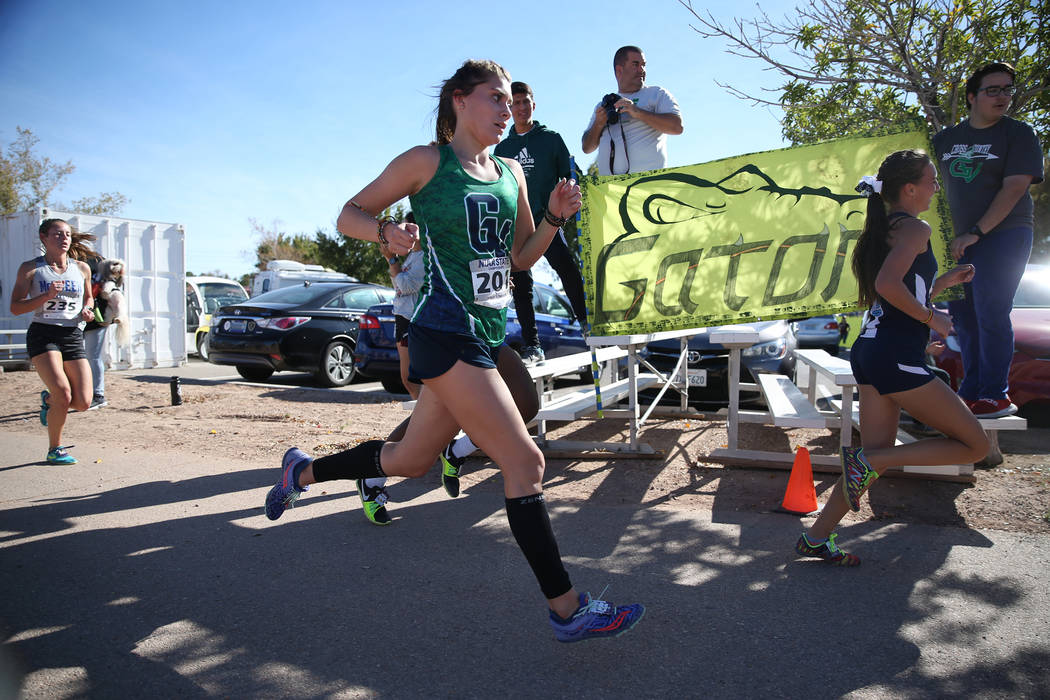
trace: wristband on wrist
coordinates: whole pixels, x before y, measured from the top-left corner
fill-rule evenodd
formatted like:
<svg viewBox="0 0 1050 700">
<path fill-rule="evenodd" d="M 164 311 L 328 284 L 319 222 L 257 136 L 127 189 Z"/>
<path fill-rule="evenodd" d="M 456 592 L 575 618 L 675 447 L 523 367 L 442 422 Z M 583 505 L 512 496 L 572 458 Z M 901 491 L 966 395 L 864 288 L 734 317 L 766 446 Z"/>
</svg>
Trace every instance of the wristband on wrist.
<svg viewBox="0 0 1050 700">
<path fill-rule="evenodd" d="M 385 217 L 378 221 L 377 234 L 378 241 L 385 246 L 389 247 L 389 243 L 384 234 L 384 230 L 385 226 L 391 223 L 398 224 L 397 220 L 391 217 Z"/>
<path fill-rule="evenodd" d="M 554 215 L 549 211 L 544 211 L 544 220 L 553 227 L 557 229 L 563 227 L 567 220 L 567 217 L 558 217 Z"/>
<path fill-rule="evenodd" d="M 934 312 L 933 308 L 929 308 L 929 313 L 927 317 L 921 322 L 925 325 L 929 325 L 929 324 L 932 320 L 934 316 Z"/>
<path fill-rule="evenodd" d="M 984 231 L 980 228 L 978 224 L 975 223 L 968 231 L 967 233 L 972 234 L 980 238 L 985 235 Z"/>
</svg>

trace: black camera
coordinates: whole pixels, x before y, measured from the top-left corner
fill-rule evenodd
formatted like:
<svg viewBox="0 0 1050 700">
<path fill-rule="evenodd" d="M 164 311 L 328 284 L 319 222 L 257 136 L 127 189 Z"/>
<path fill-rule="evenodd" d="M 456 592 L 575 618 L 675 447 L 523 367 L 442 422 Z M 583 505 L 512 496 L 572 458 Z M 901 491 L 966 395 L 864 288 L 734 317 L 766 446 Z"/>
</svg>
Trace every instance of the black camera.
<svg viewBox="0 0 1050 700">
<path fill-rule="evenodd" d="M 601 104 L 605 111 L 607 116 L 607 124 L 614 124 L 619 123 L 620 115 L 615 107 L 615 103 L 621 99 L 621 95 L 614 93 L 610 93 L 603 97 Z"/>
</svg>

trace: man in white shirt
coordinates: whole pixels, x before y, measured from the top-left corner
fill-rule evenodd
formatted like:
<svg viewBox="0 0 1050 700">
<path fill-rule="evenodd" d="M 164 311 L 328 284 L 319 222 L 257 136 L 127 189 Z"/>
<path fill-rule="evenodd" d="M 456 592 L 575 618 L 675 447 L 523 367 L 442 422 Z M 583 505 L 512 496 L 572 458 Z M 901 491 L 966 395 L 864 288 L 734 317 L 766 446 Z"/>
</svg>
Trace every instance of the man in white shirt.
<svg viewBox="0 0 1050 700">
<path fill-rule="evenodd" d="M 635 173 L 667 167 L 666 136 L 682 134 L 683 124 L 678 104 L 669 92 L 658 86 L 645 86 L 645 55 L 637 46 L 624 46 L 617 50 L 613 61 L 618 90 L 616 95 L 608 95 L 596 108 L 581 141 L 584 154 L 598 150 L 599 175 Z"/>
</svg>

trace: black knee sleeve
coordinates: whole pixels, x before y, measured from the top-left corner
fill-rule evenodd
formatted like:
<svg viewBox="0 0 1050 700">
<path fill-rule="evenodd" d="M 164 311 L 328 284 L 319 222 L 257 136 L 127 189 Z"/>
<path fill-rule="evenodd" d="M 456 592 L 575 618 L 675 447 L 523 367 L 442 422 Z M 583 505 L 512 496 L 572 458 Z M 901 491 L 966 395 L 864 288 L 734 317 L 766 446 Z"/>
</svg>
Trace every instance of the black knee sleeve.
<svg viewBox="0 0 1050 700">
<path fill-rule="evenodd" d="M 339 453 L 313 460 L 314 479 L 319 482 L 341 479 L 355 479 L 378 478 L 387 477 L 380 466 L 380 455 L 384 440 L 370 440 L 359 444 L 354 447 Z"/>
<path fill-rule="evenodd" d="M 534 573 L 546 598 L 553 599 L 569 591 L 573 587 L 563 566 L 557 544 L 552 530 L 543 494 L 536 494 L 512 499 L 506 499 L 506 509 L 511 531 Z"/>
</svg>

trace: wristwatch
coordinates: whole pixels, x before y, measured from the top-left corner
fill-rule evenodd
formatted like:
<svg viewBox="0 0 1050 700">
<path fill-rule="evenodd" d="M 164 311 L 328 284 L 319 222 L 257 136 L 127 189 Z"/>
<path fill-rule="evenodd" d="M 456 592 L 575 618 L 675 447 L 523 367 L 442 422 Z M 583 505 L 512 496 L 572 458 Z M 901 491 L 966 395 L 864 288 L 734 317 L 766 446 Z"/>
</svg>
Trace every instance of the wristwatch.
<svg viewBox="0 0 1050 700">
<path fill-rule="evenodd" d="M 984 231 L 980 228 L 978 224 L 975 223 L 966 233 L 972 234 L 980 238 L 984 236 Z"/>
<path fill-rule="evenodd" d="M 397 263 L 399 259 L 395 256 L 391 256 L 388 260 L 389 265 L 393 265 Z"/>
</svg>

